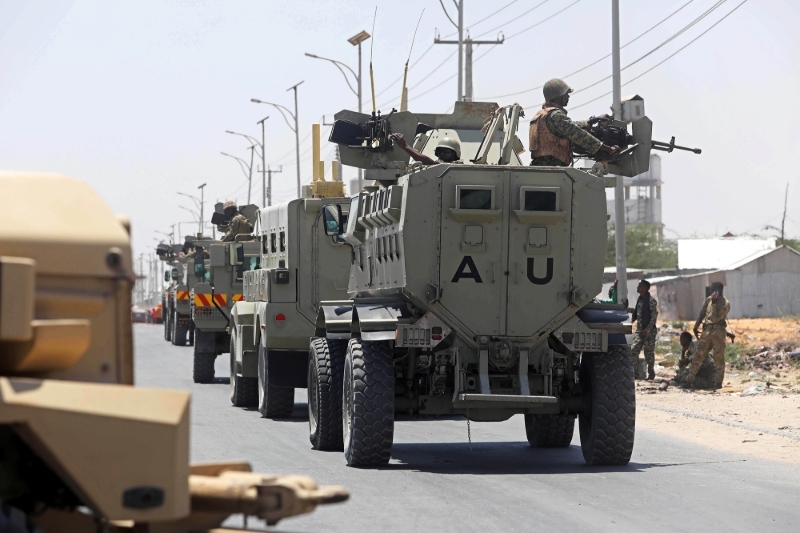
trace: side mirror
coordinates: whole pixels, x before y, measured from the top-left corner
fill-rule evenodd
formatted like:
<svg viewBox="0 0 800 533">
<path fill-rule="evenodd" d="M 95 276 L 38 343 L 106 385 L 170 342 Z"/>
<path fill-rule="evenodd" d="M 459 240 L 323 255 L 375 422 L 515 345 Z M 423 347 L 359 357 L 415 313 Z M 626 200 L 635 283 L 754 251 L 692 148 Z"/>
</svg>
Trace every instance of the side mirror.
<svg viewBox="0 0 800 533">
<path fill-rule="evenodd" d="M 204 257 L 203 259 L 202 255 L 194 258 L 194 272 L 197 278 L 201 278 L 205 276 L 206 269 L 205 268 Z"/>
<path fill-rule="evenodd" d="M 169 282 L 170 280 L 170 273 L 169 271 L 165 271 L 164 274 L 164 280 L 165 282 Z"/>
<path fill-rule="evenodd" d="M 328 236 L 337 236 L 343 234 L 343 228 L 341 223 L 342 219 L 342 215 L 341 206 L 338 204 L 329 204 L 324 206 L 323 211 L 323 218 L 325 230 L 325 234 Z"/>
<path fill-rule="evenodd" d="M 174 281 L 178 281 L 179 277 L 178 269 L 174 268 L 173 268 L 171 272 L 171 279 Z"/>
<path fill-rule="evenodd" d="M 218 212 L 214 212 L 211 219 L 211 223 L 218 226 L 220 225 L 224 225 L 228 224 L 229 220 L 225 217 L 223 213 Z"/>
</svg>

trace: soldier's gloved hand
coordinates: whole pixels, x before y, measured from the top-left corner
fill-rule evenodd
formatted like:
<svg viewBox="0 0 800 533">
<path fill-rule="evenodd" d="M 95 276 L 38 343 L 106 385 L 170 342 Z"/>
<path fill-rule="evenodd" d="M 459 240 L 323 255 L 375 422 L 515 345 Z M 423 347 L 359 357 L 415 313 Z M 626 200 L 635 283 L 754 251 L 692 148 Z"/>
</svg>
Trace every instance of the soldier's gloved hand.
<svg viewBox="0 0 800 533">
<path fill-rule="evenodd" d="M 592 116 L 588 121 L 589 124 L 592 125 L 602 121 L 608 121 L 612 120 L 612 117 L 607 114 L 602 114 L 604 115 L 596 116 Z"/>
<path fill-rule="evenodd" d="M 616 145 L 612 146 L 607 145 L 603 144 L 600 148 L 599 151 L 609 155 L 613 155 L 617 154 L 620 150 L 619 146 Z"/>
</svg>

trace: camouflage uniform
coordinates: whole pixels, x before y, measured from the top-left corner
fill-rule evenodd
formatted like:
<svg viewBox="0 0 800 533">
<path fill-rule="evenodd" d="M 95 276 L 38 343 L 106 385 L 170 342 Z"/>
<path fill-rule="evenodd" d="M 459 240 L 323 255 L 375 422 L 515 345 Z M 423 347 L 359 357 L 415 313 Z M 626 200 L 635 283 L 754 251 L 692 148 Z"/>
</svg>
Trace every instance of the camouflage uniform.
<svg viewBox="0 0 800 533">
<path fill-rule="evenodd" d="M 247 234 L 248 236 L 252 231 L 252 226 L 244 215 L 237 213 L 230 221 L 228 225 L 228 229 L 222 240 L 224 242 L 229 242 L 234 241 L 237 235 Z"/>
<path fill-rule="evenodd" d="M 599 150 L 602 145 L 601 141 L 588 133 L 589 126 L 588 121 L 573 121 L 567 115 L 567 111 L 562 108 L 557 108 L 549 112 L 546 118 L 545 123 L 546 127 L 555 137 L 568 140 L 580 146 L 590 154 L 594 154 Z M 569 166 L 572 161 L 562 161 L 554 156 L 547 155 L 533 158 L 530 164 L 532 166 Z M 554 106 L 556 105 L 548 102 L 547 106 Z"/>
<path fill-rule="evenodd" d="M 715 388 L 717 383 L 716 370 L 716 366 L 712 357 L 708 354 L 703 361 L 693 381 L 693 387 L 703 389 L 711 389 Z M 689 365 L 697 352 L 699 343 L 697 340 L 693 340 L 686 352 L 679 360 L 679 369 L 675 377 L 675 381 L 682 383 L 688 383 L 688 378 L 690 369 Z"/>
<path fill-rule="evenodd" d="M 643 324 L 641 318 L 643 301 L 640 297 L 636 304 L 637 328 L 635 337 L 631 350 L 631 354 L 635 370 L 638 363 L 639 354 L 644 350 L 645 359 L 648 366 L 648 370 L 653 370 L 655 362 L 655 344 L 657 336 L 657 331 L 656 322 L 658 313 L 656 300 L 651 296 L 649 297 L 650 321 L 648 324 Z M 648 335 L 642 335 L 646 331 Z"/>
<path fill-rule="evenodd" d="M 730 302 L 720 295 L 715 303 L 709 296 L 704 302 L 695 325 L 695 329 L 699 329 L 700 325 L 704 325 L 698 343 L 698 348 L 691 361 L 687 382 L 692 384 L 709 352 L 713 352 L 713 359 L 716 370 L 716 386 L 721 388 L 724 377 L 725 369 L 724 357 L 726 338 L 727 315 L 730 309 Z"/>
</svg>

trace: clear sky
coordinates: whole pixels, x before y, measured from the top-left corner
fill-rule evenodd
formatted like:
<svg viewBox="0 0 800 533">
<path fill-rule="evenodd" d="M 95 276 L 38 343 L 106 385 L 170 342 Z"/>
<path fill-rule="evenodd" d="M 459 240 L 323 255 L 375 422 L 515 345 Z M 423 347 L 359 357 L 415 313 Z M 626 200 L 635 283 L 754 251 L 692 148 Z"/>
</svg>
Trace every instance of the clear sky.
<svg viewBox="0 0 800 533">
<path fill-rule="evenodd" d="M 197 186 L 206 181 L 206 214 L 217 200 L 247 201 L 247 181 L 236 162 L 219 154 L 223 151 L 249 159 L 246 140 L 223 133 L 227 128 L 260 137 L 257 121 L 267 115 L 267 161 L 284 169 L 274 177 L 274 201 L 295 197 L 294 135 L 274 108 L 249 102 L 253 97 L 294 107 L 289 87 L 304 80 L 299 89 L 302 182 L 311 181 L 309 126 L 345 107 L 355 108 L 356 100 L 334 65 L 305 57 L 304 51 L 335 58 L 357 68 L 357 53 L 346 39 L 362 30 L 371 31 L 374 3 L 351 0 L 239 1 L 141 0 L 126 2 L 99 0 L 0 0 L 0 165 L 1 169 L 58 172 L 90 182 L 116 211 L 131 216 L 137 254 L 155 245 L 156 230 L 168 232 L 170 223 L 192 220 L 192 201 L 176 193 L 197 194 Z M 785 0 L 749 0 L 715 28 L 653 71 L 623 87 L 623 94 L 642 94 L 657 138 L 703 148 L 703 155 L 676 153 L 663 155 L 663 216 L 668 236 L 711 236 L 725 233 L 762 232 L 765 225 L 780 226 L 785 184 L 790 183 L 787 234 L 800 237 L 800 182 L 793 158 L 800 145 L 800 34 L 800 2 Z M 515 96 L 493 98 L 539 86 L 548 79 L 575 71 L 610 54 L 610 0 L 519 0 L 481 22 L 511 0 L 465 0 L 465 22 L 472 36 L 490 40 L 504 33 L 504 45 L 476 49 L 475 97 L 507 104 L 518 101 L 533 111 L 542 100 L 539 89 Z M 417 19 L 425 8 L 413 54 L 409 79 L 411 111 L 445 112 L 456 98 L 456 59 L 453 45 L 431 45 L 437 30 L 445 37 L 454 31 L 436 0 L 378 1 L 373 58 L 378 105 L 386 110 L 399 104 L 400 78 Z M 721 5 L 683 33 L 622 72 L 625 83 L 680 49 L 742 1 L 693 0 L 668 20 L 622 50 L 623 67 L 648 53 L 715 5 Z M 684 5 L 689 0 L 649 1 L 620 0 L 623 45 Z M 576 89 L 571 108 L 611 91 L 610 78 L 582 92 L 576 91 L 610 75 L 610 58 L 566 79 Z M 576 119 L 609 111 L 610 95 L 571 112 Z M 364 48 L 365 108 L 369 107 L 367 72 L 370 49 Z M 261 182 L 254 177 L 253 201 L 260 204 Z M 322 155 L 331 161 L 332 145 L 323 143 Z M 198 226 L 182 224 L 184 235 Z M 345 170 L 346 181 L 356 175 L 353 169 Z"/>
</svg>

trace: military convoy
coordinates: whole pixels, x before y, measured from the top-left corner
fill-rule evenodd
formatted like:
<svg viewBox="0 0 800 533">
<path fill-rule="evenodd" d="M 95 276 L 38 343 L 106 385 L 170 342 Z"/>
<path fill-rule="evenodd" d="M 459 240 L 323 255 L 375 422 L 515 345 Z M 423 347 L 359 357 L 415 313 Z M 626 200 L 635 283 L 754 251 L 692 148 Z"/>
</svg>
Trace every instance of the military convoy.
<svg viewBox="0 0 800 533">
<path fill-rule="evenodd" d="M 133 273 L 128 229 L 90 188 L 81 182 L 55 175 L 0 173 L 0 287 L 0 484 L 0 531 L 125 531 L 201 532 L 217 528 L 233 514 L 258 517 L 272 524 L 283 518 L 313 511 L 317 505 L 347 500 L 349 492 L 341 487 L 320 487 L 306 476 L 280 476 L 252 473 L 249 463 L 235 461 L 189 466 L 189 396 L 187 392 L 136 388 L 133 384 L 133 352 L 130 314 Z M 16 223 L 33 204 L 49 206 L 23 226 Z"/>
</svg>

